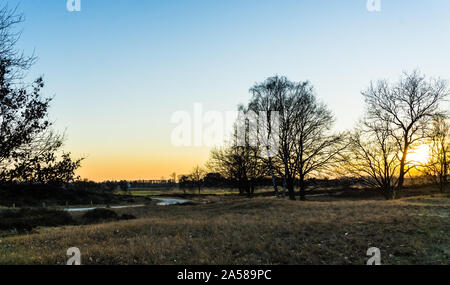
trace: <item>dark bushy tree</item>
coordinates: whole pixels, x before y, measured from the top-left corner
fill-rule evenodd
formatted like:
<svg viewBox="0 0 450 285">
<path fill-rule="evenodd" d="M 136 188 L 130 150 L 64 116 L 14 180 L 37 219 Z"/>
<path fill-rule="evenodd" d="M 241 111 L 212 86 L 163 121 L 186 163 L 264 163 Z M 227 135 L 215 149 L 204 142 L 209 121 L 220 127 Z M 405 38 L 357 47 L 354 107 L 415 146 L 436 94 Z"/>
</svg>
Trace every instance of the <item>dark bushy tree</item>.
<svg viewBox="0 0 450 285">
<path fill-rule="evenodd" d="M 74 179 L 74 170 L 80 166 L 80 160 L 73 161 L 66 152 L 59 159 L 57 154 L 62 145 L 62 137 L 51 133 L 50 130 L 51 124 L 48 119 L 48 110 L 51 99 L 43 96 L 42 91 L 44 84 L 43 78 L 39 77 L 30 84 L 24 83 L 25 74 L 37 59 L 33 56 L 26 57 L 21 51 L 17 50 L 15 46 L 19 38 L 19 34 L 14 31 L 15 26 L 23 21 L 23 17 L 6 6 L 0 9 L 0 183 L 19 181 L 35 182 L 68 181 Z"/>
</svg>

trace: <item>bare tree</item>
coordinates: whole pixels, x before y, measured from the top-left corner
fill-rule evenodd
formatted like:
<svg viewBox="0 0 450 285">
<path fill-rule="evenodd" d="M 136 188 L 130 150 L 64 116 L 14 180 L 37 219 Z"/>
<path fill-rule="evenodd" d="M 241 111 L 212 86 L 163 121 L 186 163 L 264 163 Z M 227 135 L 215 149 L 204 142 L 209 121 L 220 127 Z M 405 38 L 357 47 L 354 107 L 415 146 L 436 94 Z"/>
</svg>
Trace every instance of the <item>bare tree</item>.
<svg viewBox="0 0 450 285">
<path fill-rule="evenodd" d="M 430 156 L 428 162 L 420 167 L 419 169 L 433 180 L 433 181 L 439 188 L 442 193 L 445 192 L 448 182 L 448 178 L 450 170 L 450 127 L 449 118 L 444 116 L 437 116 L 433 122 L 433 128 L 430 134 Z"/>
<path fill-rule="evenodd" d="M 176 172 L 172 172 L 172 174 L 170 174 L 170 179 L 171 179 L 173 183 L 177 183 L 177 176 Z"/>
<path fill-rule="evenodd" d="M 288 188 L 289 198 L 295 200 L 295 194 L 294 187 L 297 180 L 299 183 L 301 200 L 305 200 L 306 192 L 306 180 L 309 175 L 323 171 L 338 158 L 338 154 L 344 147 L 344 134 L 334 135 L 330 133 L 335 118 L 323 103 L 318 102 L 313 88 L 309 82 L 291 82 L 286 77 L 273 76 L 262 83 L 254 86 L 251 90 L 253 97 L 248 108 L 255 111 L 265 111 L 267 117 L 266 122 L 267 134 L 276 133 L 279 137 L 279 149 L 277 157 L 268 159 L 268 164 L 275 190 L 277 194 L 274 171 L 283 178 L 283 189 Z M 270 111 L 275 111 L 279 112 L 280 130 L 272 130 L 270 124 Z"/>
<path fill-rule="evenodd" d="M 325 104 L 318 102 L 311 87 L 305 92 L 301 92 L 297 93 L 299 96 L 296 101 L 295 107 L 293 111 L 296 115 L 295 120 L 296 124 L 294 125 L 296 137 L 295 152 L 296 154 L 295 159 L 296 161 L 301 200 L 306 200 L 306 178 L 310 175 L 323 173 L 327 171 L 329 166 L 334 165 L 340 158 L 339 154 L 347 147 L 344 139 L 346 134 L 334 134 L 330 133 L 334 122 L 334 118 L 331 112 Z"/>
<path fill-rule="evenodd" d="M 216 148 L 211 151 L 210 159 L 207 164 L 212 171 L 220 174 L 237 187 L 241 195 L 246 194 L 250 196 L 254 195 L 257 181 L 267 175 L 267 165 L 260 155 L 261 148 L 258 144 L 258 140 L 254 138 L 254 134 L 250 125 L 252 122 L 247 118 L 238 118 L 238 121 L 236 122 L 232 141 L 227 143 L 225 147 Z M 238 128 L 244 126 L 243 141 L 239 141 Z M 245 113 L 249 111 L 242 106 L 238 108 Z"/>
<path fill-rule="evenodd" d="M 203 184 L 203 179 L 205 175 L 205 170 L 199 166 L 198 165 L 194 167 L 189 177 L 193 184 L 197 187 L 198 191 L 199 195 Z"/>
<path fill-rule="evenodd" d="M 350 175 L 358 177 L 367 185 L 376 189 L 382 193 L 386 199 L 394 199 L 399 181 L 400 159 L 398 155 L 398 146 L 396 141 L 391 135 L 391 131 L 389 122 L 383 121 L 365 121 L 363 120 L 353 133 L 349 137 L 349 147 L 346 152 L 341 154 L 344 159 L 342 161 L 345 175 Z"/>
<path fill-rule="evenodd" d="M 265 148 L 267 154 L 266 159 L 274 190 L 276 196 L 280 196 L 277 185 L 274 162 L 274 160 L 270 152 L 271 142 L 275 136 L 279 136 L 279 130 L 274 130 L 272 122 L 274 119 L 272 116 L 274 111 L 279 112 L 279 98 L 284 98 L 289 89 L 291 88 L 292 84 L 287 78 L 275 76 L 276 77 L 271 77 L 262 83 L 255 84 L 250 90 L 253 96 L 249 104 L 249 110 L 254 111 L 252 112 L 263 114 L 265 118 L 264 122 L 260 124 L 260 127 L 265 128 Z"/>
<path fill-rule="evenodd" d="M 425 76 L 421 75 L 417 70 L 409 74 L 404 73 L 399 82 L 394 84 L 390 84 L 385 80 L 380 80 L 375 84 L 371 83 L 370 87 L 361 94 L 365 97 L 367 109 L 367 120 L 377 124 L 376 122 L 384 122 L 383 126 L 386 126 L 390 133 L 389 137 L 393 138 L 399 150 L 399 159 L 400 163 L 398 173 L 398 182 L 394 192 L 402 189 L 403 187 L 405 176 L 415 165 L 408 165 L 407 157 L 409 151 L 414 144 L 420 144 L 426 137 L 432 118 L 439 114 L 439 104 L 448 94 L 447 82 L 443 80 L 426 80 Z"/>
<path fill-rule="evenodd" d="M 26 56 L 23 51 L 17 49 L 16 46 L 20 38 L 21 33 L 15 30 L 17 26 L 24 21 L 24 17 L 22 13 L 18 13 L 17 8 L 10 9 L 7 4 L 0 8 L 0 56 L 1 62 L 4 67 L 3 81 L 11 83 L 17 83 L 24 78 L 28 69 L 36 62 L 36 58 L 34 55 Z"/>
<path fill-rule="evenodd" d="M 186 188 L 189 187 L 190 181 L 190 179 L 188 175 L 181 175 L 179 178 L 179 185 L 182 190 L 183 188 L 183 194 L 186 195 Z"/>
</svg>

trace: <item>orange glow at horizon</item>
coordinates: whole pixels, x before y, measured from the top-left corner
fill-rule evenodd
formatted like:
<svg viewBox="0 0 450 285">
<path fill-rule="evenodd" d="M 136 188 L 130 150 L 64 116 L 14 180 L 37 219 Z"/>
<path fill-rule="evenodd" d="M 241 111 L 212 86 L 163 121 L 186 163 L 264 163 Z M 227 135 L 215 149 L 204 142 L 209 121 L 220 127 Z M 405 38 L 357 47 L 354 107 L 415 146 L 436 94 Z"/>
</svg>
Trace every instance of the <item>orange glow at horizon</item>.
<svg viewBox="0 0 450 285">
<path fill-rule="evenodd" d="M 159 152 L 159 154 L 131 154 L 109 155 L 105 154 L 99 155 L 89 155 L 82 163 L 82 165 L 77 172 L 81 179 L 87 179 L 98 182 L 110 180 L 145 180 L 166 178 L 170 178 L 170 175 L 175 172 L 179 176 L 185 174 L 189 174 L 195 165 L 203 166 L 209 157 L 209 148 L 174 148 L 169 150 Z"/>
<path fill-rule="evenodd" d="M 110 180 L 116 181 L 121 180 L 144 180 L 170 178 L 171 174 L 175 172 L 178 176 L 190 173 L 194 166 L 198 165 L 203 166 L 209 158 L 210 148 L 204 147 L 180 147 L 180 148 L 169 146 L 164 147 L 160 146 L 150 152 L 146 153 L 131 150 L 117 154 L 111 153 L 107 151 L 93 151 L 94 155 L 87 155 L 86 159 L 82 161 L 82 165 L 77 172 L 81 179 L 87 179 L 98 182 Z M 410 150 L 408 157 L 409 162 L 417 165 L 424 164 L 430 159 L 430 146 L 426 144 L 422 144 Z M 74 157 L 81 157 L 85 155 L 74 155 Z"/>
</svg>

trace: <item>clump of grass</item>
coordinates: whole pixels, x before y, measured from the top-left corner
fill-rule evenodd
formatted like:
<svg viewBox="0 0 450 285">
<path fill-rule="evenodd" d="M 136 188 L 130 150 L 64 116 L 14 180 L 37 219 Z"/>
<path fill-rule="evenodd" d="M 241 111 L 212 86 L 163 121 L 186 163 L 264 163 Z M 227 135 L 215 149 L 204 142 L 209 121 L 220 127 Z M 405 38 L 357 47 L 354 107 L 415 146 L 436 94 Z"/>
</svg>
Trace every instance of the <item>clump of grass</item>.
<svg viewBox="0 0 450 285">
<path fill-rule="evenodd" d="M 19 232 L 23 232 L 30 231 L 37 227 L 53 227 L 65 225 L 73 225 L 74 221 L 72 217 L 67 213 L 62 211 L 45 209 L 30 209 L 25 208 L 18 210 L 5 210 L 0 212 L 0 230 L 15 230 Z"/>
</svg>

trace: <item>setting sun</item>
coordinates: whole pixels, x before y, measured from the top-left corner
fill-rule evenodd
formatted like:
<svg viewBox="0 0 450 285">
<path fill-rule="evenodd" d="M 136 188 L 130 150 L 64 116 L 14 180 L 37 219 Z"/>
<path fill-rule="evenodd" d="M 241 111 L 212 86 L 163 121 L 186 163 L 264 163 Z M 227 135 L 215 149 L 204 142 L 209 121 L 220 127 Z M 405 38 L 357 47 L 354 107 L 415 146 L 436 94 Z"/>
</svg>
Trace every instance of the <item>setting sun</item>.
<svg viewBox="0 0 450 285">
<path fill-rule="evenodd" d="M 429 160 L 430 156 L 430 149 L 429 145 L 425 144 L 422 144 L 412 149 L 408 155 L 408 160 L 413 163 L 416 164 L 424 164 Z"/>
</svg>

